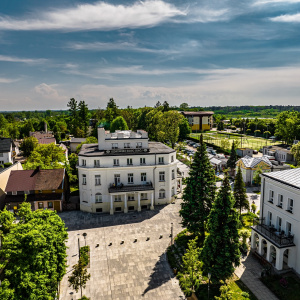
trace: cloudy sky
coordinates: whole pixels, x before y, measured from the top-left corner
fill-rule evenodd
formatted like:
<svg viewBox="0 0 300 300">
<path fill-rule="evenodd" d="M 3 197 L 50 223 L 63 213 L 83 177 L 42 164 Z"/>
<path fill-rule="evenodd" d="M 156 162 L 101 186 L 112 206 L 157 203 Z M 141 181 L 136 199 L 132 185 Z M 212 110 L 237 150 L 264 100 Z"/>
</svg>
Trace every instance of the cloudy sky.
<svg viewBox="0 0 300 300">
<path fill-rule="evenodd" d="M 205 106 L 216 105 L 259 105 L 282 104 L 300 105 L 300 0 L 217 0 L 175 0 L 171 1 L 161 0 L 130 1 L 126 0 L 94 1 L 54 0 L 50 1 L 30 0 L 0 0 L 0 111 L 6 110 L 65 109 L 68 101 L 72 96 L 77 100 L 85 100 L 90 108 L 105 107 L 109 98 L 113 97 L 121 108 L 130 105 L 134 107 L 152 106 L 158 101 L 167 101 L 172 105 L 178 105 L 183 102 L 193 105 Z"/>
</svg>

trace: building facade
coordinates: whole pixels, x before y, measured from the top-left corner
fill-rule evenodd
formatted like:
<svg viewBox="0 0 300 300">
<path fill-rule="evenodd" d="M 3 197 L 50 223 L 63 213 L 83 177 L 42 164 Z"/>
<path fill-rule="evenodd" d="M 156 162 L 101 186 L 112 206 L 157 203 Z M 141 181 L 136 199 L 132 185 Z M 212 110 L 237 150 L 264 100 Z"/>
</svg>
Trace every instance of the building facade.
<svg viewBox="0 0 300 300">
<path fill-rule="evenodd" d="M 213 126 L 213 116 L 214 112 L 208 111 L 203 111 L 195 112 L 185 111 L 181 113 L 187 118 L 190 125 L 192 131 L 200 131 L 211 130 Z"/>
<path fill-rule="evenodd" d="M 293 155 L 291 152 L 291 148 L 285 145 L 275 145 L 271 146 L 264 146 L 263 149 L 263 155 L 267 155 L 271 157 L 274 157 L 275 160 L 281 163 L 282 163 L 286 162 L 291 164 L 295 164 L 295 160 Z"/>
<path fill-rule="evenodd" d="M 111 214 L 117 212 L 140 211 L 144 209 L 154 209 L 154 205 L 166 204 L 171 202 L 173 197 L 177 192 L 178 186 L 181 190 L 181 178 L 177 178 L 177 168 L 176 151 L 161 143 L 155 142 L 149 142 L 147 132 L 140 130 L 136 132 L 128 131 L 116 131 L 115 133 L 105 132 L 104 128 L 98 128 L 98 144 L 84 144 L 78 156 L 78 168 L 80 199 L 80 210 L 90 212 L 107 212 Z"/>
<path fill-rule="evenodd" d="M 260 214 L 261 218 L 257 224 L 252 227 L 251 248 L 274 266 L 277 271 L 288 269 L 292 269 L 300 275 L 300 169 L 292 169 L 283 171 L 262 174 L 261 202 L 260 207 Z"/>
<path fill-rule="evenodd" d="M 6 163 L 13 163 L 13 157 L 12 144 L 12 140 L 9 138 L 4 138 L 0 137 L 0 165 L 4 165 Z"/>
</svg>

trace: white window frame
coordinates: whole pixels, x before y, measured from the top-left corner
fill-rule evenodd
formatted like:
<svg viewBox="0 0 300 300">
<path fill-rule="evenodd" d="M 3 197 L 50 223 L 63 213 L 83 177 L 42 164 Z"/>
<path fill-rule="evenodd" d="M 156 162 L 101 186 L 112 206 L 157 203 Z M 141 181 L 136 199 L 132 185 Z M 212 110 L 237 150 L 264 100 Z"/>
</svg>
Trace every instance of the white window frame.
<svg viewBox="0 0 300 300">
<path fill-rule="evenodd" d="M 277 219 L 278 232 L 281 233 L 282 229 L 282 218 L 278 216 Z"/>
<path fill-rule="evenodd" d="M 158 157 L 158 164 L 164 164 L 164 157 Z"/>
<path fill-rule="evenodd" d="M 165 191 L 165 189 L 160 189 L 159 192 L 159 199 L 163 199 L 166 198 Z"/>
<path fill-rule="evenodd" d="M 142 142 L 137 142 L 136 144 L 136 148 L 141 149 L 142 147 Z"/>
<path fill-rule="evenodd" d="M 133 165 L 133 159 L 131 158 L 127 158 L 127 165 Z"/>
<path fill-rule="evenodd" d="M 275 191 L 271 190 L 269 192 L 269 202 L 274 203 L 274 192 Z"/>
<path fill-rule="evenodd" d="M 100 167 L 100 160 L 94 160 L 94 167 Z"/>
<path fill-rule="evenodd" d="M 172 173 L 172 180 L 176 179 L 175 178 L 175 170 L 173 168 Z"/>
<path fill-rule="evenodd" d="M 119 166 L 119 159 L 113 159 L 113 166 Z"/>
<path fill-rule="evenodd" d="M 134 182 L 134 174 L 133 173 L 129 173 L 127 174 L 128 180 L 128 184 L 133 184 Z"/>
<path fill-rule="evenodd" d="M 103 202 L 102 199 L 102 194 L 100 193 L 96 193 L 95 196 L 95 203 L 102 203 Z"/>
<path fill-rule="evenodd" d="M 0 157 L 4 157 L 3 153 L 0 153 Z"/>
<path fill-rule="evenodd" d="M 86 159 L 82 159 L 82 166 L 86 166 Z"/>
<path fill-rule="evenodd" d="M 145 165 L 146 163 L 146 159 L 141 157 L 140 160 L 140 165 Z"/>
<path fill-rule="evenodd" d="M 114 183 L 117 187 L 121 182 L 120 177 L 120 174 L 114 174 Z"/>
<path fill-rule="evenodd" d="M 124 143 L 124 149 L 130 149 L 131 147 L 130 148 L 130 143 Z"/>
<path fill-rule="evenodd" d="M 97 175 L 99 174 L 95 175 L 95 186 L 97 186 L 101 185 L 101 175 Z"/>
<path fill-rule="evenodd" d="M 292 224 L 290 222 L 286 222 L 286 235 L 288 236 L 292 235 Z"/>
<path fill-rule="evenodd" d="M 112 143 L 112 149 L 118 149 L 118 143 Z"/>
<path fill-rule="evenodd" d="M 87 183 L 87 181 L 86 174 L 82 174 L 82 185 L 86 185 Z"/>
<path fill-rule="evenodd" d="M 122 202 L 121 195 L 115 195 L 114 198 L 114 202 Z"/>
<path fill-rule="evenodd" d="M 148 200 L 147 193 L 141 193 L 141 200 Z"/>
<path fill-rule="evenodd" d="M 147 180 L 147 174 L 148 173 L 144 172 L 142 173 L 141 174 L 141 182 L 146 182 Z"/>
<path fill-rule="evenodd" d="M 290 198 L 288 198 L 288 205 L 287 209 L 289 212 L 293 212 L 294 204 L 294 200 Z"/>
<path fill-rule="evenodd" d="M 271 226 L 272 226 L 272 212 L 269 211 L 268 214 L 268 225 Z"/>
<path fill-rule="evenodd" d="M 278 195 L 278 205 L 277 206 L 281 208 L 283 208 L 283 195 L 279 194 Z"/>
<path fill-rule="evenodd" d="M 135 199 L 134 195 L 128 195 L 128 201 L 135 201 Z"/>
<path fill-rule="evenodd" d="M 174 156 L 172 154 L 171 158 L 171 162 L 174 162 Z"/>
<path fill-rule="evenodd" d="M 159 174 L 159 181 L 161 182 L 165 182 L 165 171 L 160 171 Z"/>
</svg>

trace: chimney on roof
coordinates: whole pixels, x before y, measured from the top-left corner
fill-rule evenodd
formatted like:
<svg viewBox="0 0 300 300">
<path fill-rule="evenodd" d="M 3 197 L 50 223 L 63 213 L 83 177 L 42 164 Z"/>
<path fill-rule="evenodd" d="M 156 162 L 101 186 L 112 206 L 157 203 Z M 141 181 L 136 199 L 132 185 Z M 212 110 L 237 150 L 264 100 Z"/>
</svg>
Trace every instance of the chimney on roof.
<svg viewBox="0 0 300 300">
<path fill-rule="evenodd" d="M 48 123 L 44 122 L 44 130 L 46 134 L 47 132 L 47 124 Z"/>
</svg>

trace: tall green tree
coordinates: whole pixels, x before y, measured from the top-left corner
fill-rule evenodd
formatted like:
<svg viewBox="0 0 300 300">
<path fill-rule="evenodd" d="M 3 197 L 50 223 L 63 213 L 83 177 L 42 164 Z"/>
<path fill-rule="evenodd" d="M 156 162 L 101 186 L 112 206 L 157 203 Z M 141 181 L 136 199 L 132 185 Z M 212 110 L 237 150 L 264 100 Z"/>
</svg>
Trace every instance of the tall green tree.
<svg viewBox="0 0 300 300">
<path fill-rule="evenodd" d="M 218 194 L 208 217 L 207 228 L 208 234 L 205 239 L 203 248 L 200 254 L 201 261 L 203 262 L 202 268 L 204 274 L 211 273 L 211 278 L 213 282 L 217 282 L 228 279 L 233 274 L 235 267 L 239 265 L 240 261 L 239 240 L 239 236 L 238 232 L 239 222 L 237 211 L 233 208 L 234 202 L 229 181 L 228 174 L 225 174 L 222 186 Z"/>
<path fill-rule="evenodd" d="M 70 132 L 73 134 L 75 134 L 77 129 L 79 125 L 78 112 L 78 105 L 77 101 L 73 98 L 71 98 L 67 105 L 69 108 L 70 115 L 71 119 L 70 126 Z"/>
<path fill-rule="evenodd" d="M 179 134 L 179 123 L 182 117 L 182 115 L 176 111 L 168 111 L 163 114 L 163 118 L 161 126 L 162 126 L 161 131 L 165 132 L 164 133 L 164 140 L 170 142 L 172 146 L 173 149 L 175 144 L 178 140 Z"/>
<path fill-rule="evenodd" d="M 187 139 L 188 136 L 191 132 L 191 128 L 187 119 L 188 118 L 186 118 L 182 116 L 182 117 L 178 125 L 179 125 L 179 140 L 181 140 L 181 141 L 185 139 Z"/>
<path fill-rule="evenodd" d="M 200 234 L 204 238 L 206 222 L 215 198 L 216 189 L 215 180 L 215 173 L 211 165 L 207 155 L 206 146 L 203 140 L 202 134 L 200 137 L 200 145 L 195 153 L 193 163 L 192 163 L 187 182 L 183 195 L 183 200 L 181 207 L 180 214 L 182 218 L 182 224 L 187 227 L 189 231 L 195 233 L 196 235 Z"/>
<path fill-rule="evenodd" d="M 248 198 L 246 192 L 245 184 L 243 180 L 242 173 L 240 166 L 239 165 L 238 170 L 235 179 L 234 185 L 234 189 L 233 191 L 235 203 L 234 202 L 234 207 L 239 209 L 241 215 L 242 208 L 243 209 L 249 209 L 249 203 Z"/>
<path fill-rule="evenodd" d="M 78 107 L 78 116 L 80 120 L 80 126 L 83 131 L 84 131 L 84 135 L 87 136 L 88 130 L 89 120 L 89 116 L 88 107 L 85 101 L 80 101 Z"/>
<path fill-rule="evenodd" d="M 294 158 L 298 166 L 300 165 L 300 142 L 297 142 L 299 143 L 293 145 L 291 149 L 291 152 L 294 156 Z"/>
<path fill-rule="evenodd" d="M 56 295 L 58 284 L 62 279 L 66 271 L 66 240 L 68 236 L 64 223 L 59 216 L 55 212 L 48 210 L 39 210 L 32 212 L 29 203 L 25 202 L 20 205 L 20 209 L 23 210 L 23 214 L 19 222 L 12 227 L 8 233 L 4 235 L 2 241 L 0 269 L 3 269 L 3 273 L 6 281 L 1 285 L 0 290 L 1 299 L 54 299 Z"/>
<path fill-rule="evenodd" d="M 28 137 L 23 140 L 23 141 L 20 145 L 20 150 L 24 153 L 22 154 L 26 157 L 30 156 L 30 155 L 35 149 L 38 145 L 38 141 L 37 138 L 33 137 Z"/>
<path fill-rule="evenodd" d="M 120 116 L 116 118 L 112 121 L 110 128 L 110 131 L 113 132 L 115 132 L 117 130 L 128 130 L 128 126 L 125 120 L 122 116 Z"/>
<path fill-rule="evenodd" d="M 236 144 L 234 140 L 232 143 L 232 145 L 230 155 L 230 156 L 227 162 L 227 167 L 231 169 L 234 173 L 234 171 L 236 167 L 236 163 L 238 159 L 238 157 L 236 151 Z"/>
</svg>

